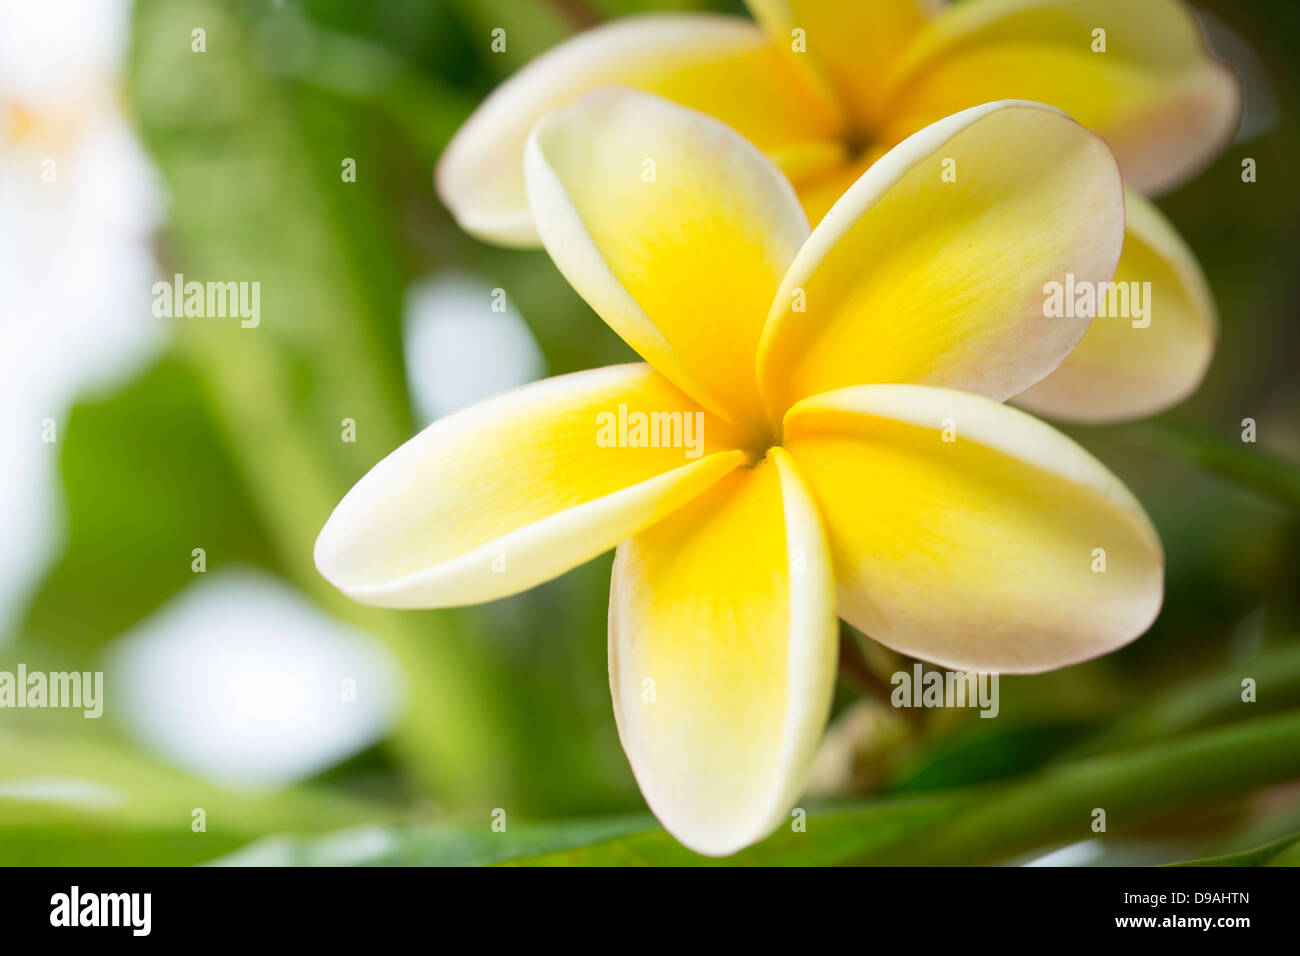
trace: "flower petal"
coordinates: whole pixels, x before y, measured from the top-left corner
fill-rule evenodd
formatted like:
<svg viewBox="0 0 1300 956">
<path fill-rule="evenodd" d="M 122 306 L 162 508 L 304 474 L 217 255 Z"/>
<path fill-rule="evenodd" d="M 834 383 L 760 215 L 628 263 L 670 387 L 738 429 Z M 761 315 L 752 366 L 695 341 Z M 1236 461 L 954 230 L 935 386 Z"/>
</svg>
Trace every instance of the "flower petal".
<svg viewBox="0 0 1300 956">
<path fill-rule="evenodd" d="M 774 416 L 800 398 L 856 384 L 906 382 L 961 388 L 1002 400 L 1021 391 L 1055 368 L 1086 331 L 1088 318 L 1045 318 L 1043 286 L 1068 274 L 1095 282 L 1112 278 L 1123 241 L 1123 189 L 1113 157 L 1100 139 L 1049 106 L 1010 101 L 988 104 L 948 117 L 906 140 L 873 165 L 827 214 L 796 258 L 777 293 L 759 351 L 759 380 Z"/>
<path fill-rule="evenodd" d="M 726 855 L 763 838 L 784 819 L 799 793 L 829 711 L 838 651 L 833 579 L 821 523 L 802 478 L 779 447 L 758 468 L 737 470 L 677 513 L 618 547 L 610 606 L 610 680 L 620 737 L 646 801 L 667 829 L 685 845 L 703 854 Z"/>
<path fill-rule="evenodd" d="M 820 175 L 796 184 L 799 197 L 810 223 L 815 227 L 850 187 L 873 165 L 889 151 L 880 147 L 872 147 L 851 161 L 845 161 L 836 167 L 826 170 Z"/>
<path fill-rule="evenodd" d="M 1158 536 L 1138 503 L 1118 479 L 1075 443 L 1027 414 L 969 393 L 908 384 L 854 387 L 805 400 L 790 410 L 785 423 L 785 445 L 813 489 L 827 528 L 839 584 L 840 615 L 886 647 L 951 668 L 987 672 L 1031 673 L 1061 667 L 1115 650 L 1146 631 L 1162 601 L 1163 559 Z"/>
<path fill-rule="evenodd" d="M 514 245 L 537 245 L 537 235 L 526 199 L 522 165 L 523 146 L 531 126 L 548 110 L 566 105 L 592 89 L 614 84 L 652 91 L 721 119 L 763 149 L 778 150 L 804 141 L 833 139 L 842 124 L 835 105 L 819 97 L 752 23 L 731 16 L 664 14 L 623 18 L 578 35 L 529 63 L 488 97 L 458 132 L 440 159 L 436 177 L 439 194 L 464 229 L 487 240 Z"/>
<path fill-rule="evenodd" d="M 802 38 L 806 51 L 794 55 L 811 59 L 862 124 L 874 126 L 883 115 L 883 82 L 890 66 L 904 49 L 907 41 L 919 31 L 942 0 L 750 0 L 745 1 L 776 46 L 790 49 L 796 29 L 803 31 Z"/>
<path fill-rule="evenodd" d="M 596 92 L 540 121 L 527 141 L 525 166 L 530 200 L 545 247 L 573 287 L 638 353 L 705 407 L 746 427 L 767 423 L 753 375 L 753 361 L 763 324 L 780 279 L 809 232 L 806 219 L 790 184 L 763 154 L 720 122 L 652 95 L 609 88 Z"/>
<path fill-rule="evenodd" d="M 958 109 L 991 100 L 1012 97 L 1037 100 L 1060 108 L 1105 138 L 1117 154 L 1127 185 L 1144 192 L 1166 189 L 1190 177 L 1228 144 L 1238 125 L 1243 101 L 1237 75 L 1209 54 L 1200 28 L 1187 5 L 1175 0 L 978 0 L 952 5 L 917 36 L 889 80 L 895 124 L 888 135 L 900 137 Z M 1105 52 L 1094 52 L 1098 30 L 1105 30 Z"/>
<path fill-rule="evenodd" d="M 637 364 L 605 368 L 549 379 L 506 392 L 435 422 L 375 466 L 342 500 L 319 535 L 315 551 L 316 566 L 330 582 L 355 600 L 386 607 L 441 607 L 477 603 L 520 592 L 588 560 L 672 511 L 745 461 L 726 425 L 707 415 L 648 366 Z M 631 412 L 682 413 L 682 447 L 627 447 L 619 445 L 616 425 L 613 447 L 601 441 L 602 412 L 618 417 L 621 405 Z M 686 440 L 685 415 L 703 429 L 698 452 Z"/>
<path fill-rule="evenodd" d="M 1015 404 L 1035 413 L 1067 421 L 1094 423 L 1111 422 L 1156 414 L 1186 398 L 1201 382 L 1212 358 L 1217 338 L 1217 317 L 1212 295 L 1195 257 L 1167 219 L 1148 201 L 1131 191 L 1126 194 L 1127 229 L 1124 249 L 1114 282 L 1127 285 L 1124 295 L 1134 313 L 1134 303 L 1143 302 L 1146 316 L 1097 316 L 1080 342 L 1056 371 L 1014 399 Z"/>
</svg>

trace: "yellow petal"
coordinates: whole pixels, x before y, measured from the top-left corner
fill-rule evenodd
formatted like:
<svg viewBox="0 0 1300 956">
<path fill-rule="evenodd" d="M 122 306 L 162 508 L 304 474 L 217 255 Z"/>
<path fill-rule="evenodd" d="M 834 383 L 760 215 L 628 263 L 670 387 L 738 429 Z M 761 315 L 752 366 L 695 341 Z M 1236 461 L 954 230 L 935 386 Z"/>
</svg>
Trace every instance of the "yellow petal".
<svg viewBox="0 0 1300 956">
<path fill-rule="evenodd" d="M 1241 117 L 1241 87 L 1234 73 L 1209 55 L 1200 29 L 1188 6 L 1176 0 L 974 0 L 952 5 L 916 37 L 891 77 L 893 125 L 887 136 L 901 136 L 955 110 L 991 100 L 1014 97 L 1044 102 L 1062 109 L 1107 140 L 1117 154 L 1127 185 L 1145 192 L 1168 188 L 1190 177 L 1229 143 Z M 1105 52 L 1093 52 L 1101 37 L 1093 31 L 1104 30 Z"/>
<path fill-rule="evenodd" d="M 1159 540 L 1143 510 L 1121 482 L 1075 443 L 1033 417 L 976 395 L 919 385 L 859 386 L 807 399 L 788 412 L 785 445 L 814 491 L 827 529 L 839 584 L 840 615 L 874 639 L 898 651 L 954 669 L 1028 674 L 1064 666 L 1115 650 L 1147 630 L 1162 601 L 1163 560 Z"/>
<path fill-rule="evenodd" d="M 1043 285 L 1071 273 L 1090 282 L 1112 278 L 1123 241 L 1123 189 L 1113 157 L 1101 140 L 1049 106 L 1011 101 L 984 105 L 946 118 L 906 140 L 873 165 L 827 214 L 799 253 L 776 296 L 760 348 L 758 378 L 775 416 L 799 398 L 850 385 L 907 382 L 965 389 L 1002 400 L 1020 392 L 1055 368 L 1086 331 L 1088 318 L 1045 318 Z"/>
<path fill-rule="evenodd" d="M 1035 413 L 1068 421 L 1094 423 L 1110 422 L 1156 414 L 1184 399 L 1201 383 L 1212 357 L 1217 337 L 1217 317 L 1211 293 L 1193 253 L 1164 216 L 1149 202 L 1131 191 L 1126 194 L 1127 229 L 1124 249 L 1114 281 L 1126 285 L 1107 297 L 1107 316 L 1098 315 L 1081 341 L 1057 370 L 1013 400 L 1017 405 Z M 1146 315 L 1135 315 L 1139 302 Z M 1122 314 L 1126 296 L 1129 315 Z"/>
<path fill-rule="evenodd" d="M 810 175 L 801 180 L 792 180 L 796 187 L 799 197 L 809 221 L 814 226 L 818 225 L 827 213 L 848 189 L 876 162 L 888 151 L 881 147 L 873 147 L 854 159 L 846 159 L 833 167 L 818 171 L 820 175 Z"/>
<path fill-rule="evenodd" d="M 907 41 L 921 29 L 931 11 L 941 4 L 931 0 L 747 0 L 747 4 L 776 46 L 791 50 L 796 61 L 805 58 L 813 62 L 847 104 L 858 123 L 869 130 L 883 115 L 882 92 L 889 67 L 902 52 Z M 798 41 L 802 41 L 803 51 L 798 50 Z"/>
<path fill-rule="evenodd" d="M 761 148 L 776 150 L 809 140 L 833 139 L 843 122 L 834 108 L 816 95 L 751 22 L 727 16 L 666 14 L 623 18 L 578 35 L 528 64 L 487 98 L 454 137 L 441 158 L 436 177 L 440 196 L 465 230 L 490 241 L 516 245 L 537 245 L 537 235 L 526 199 L 522 165 L 523 145 L 534 122 L 548 110 L 568 104 L 589 90 L 608 85 L 629 86 L 655 92 L 722 119 Z"/>
<path fill-rule="evenodd" d="M 841 141 L 808 141 L 775 151 L 768 151 L 767 155 L 781 170 L 800 193 L 800 199 L 803 200 L 802 187 L 810 183 L 820 183 L 828 177 L 835 175 L 844 168 L 848 160 L 847 146 Z"/>
<path fill-rule="evenodd" d="M 833 583 L 822 527 L 805 485 L 786 454 L 777 447 L 759 467 L 736 471 L 678 512 L 619 547 L 614 567 L 610 611 L 610 681 L 620 736 L 648 805 L 676 838 L 699 853 L 725 856 L 762 838 L 783 821 L 797 798 L 829 711 L 838 647 Z"/>
<path fill-rule="evenodd" d="M 375 466 L 342 500 L 321 532 L 314 551 L 317 567 L 332 584 L 356 600 L 387 607 L 438 607 L 478 603 L 522 591 L 582 563 L 671 512 L 745 461 L 726 425 L 707 415 L 647 366 L 638 364 L 593 370 L 545 380 L 494 397 L 435 422 Z M 660 427 L 660 447 L 631 447 L 636 431 L 604 430 L 610 415 L 616 423 L 624 406 L 630 423 L 635 412 L 682 415 L 679 434 Z M 685 432 L 687 422 L 703 431 Z"/>
<path fill-rule="evenodd" d="M 789 183 L 761 152 L 718 121 L 655 96 L 629 90 L 609 89 L 594 92 L 541 120 L 528 140 L 525 164 L 530 200 L 545 247 L 572 286 L 637 352 L 699 403 L 749 430 L 766 427 L 754 376 L 754 357 L 764 321 L 780 279 L 808 233 L 807 221 Z"/>
</svg>

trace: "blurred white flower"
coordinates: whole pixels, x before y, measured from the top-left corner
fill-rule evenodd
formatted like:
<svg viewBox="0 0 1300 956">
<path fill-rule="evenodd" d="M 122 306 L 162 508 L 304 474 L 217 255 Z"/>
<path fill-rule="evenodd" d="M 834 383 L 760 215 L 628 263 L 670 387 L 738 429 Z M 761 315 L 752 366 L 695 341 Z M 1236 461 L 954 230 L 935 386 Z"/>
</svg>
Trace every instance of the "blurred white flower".
<svg viewBox="0 0 1300 956">
<path fill-rule="evenodd" d="M 0 513 L 0 634 L 4 635 L 27 592 L 53 552 L 57 497 L 56 450 L 63 439 L 67 412 L 78 391 L 116 379 L 135 367 L 158 347 L 165 330 L 149 311 L 149 289 L 154 268 L 149 244 L 160 206 L 149 166 L 122 110 L 121 71 L 129 18 L 129 0 L 68 0 L 56 4 L 0 0 L 0 224 L 0 423 L 7 453 L 0 460 L 0 493 L 9 504 Z M 42 443 L 42 421 L 55 422 L 55 444 Z"/>
<path fill-rule="evenodd" d="M 531 332 L 504 292 L 465 277 L 442 276 L 416 283 L 408 290 L 405 303 L 404 346 L 410 392 L 420 424 L 425 424 L 495 393 L 535 381 L 545 375 L 545 361 Z"/>
<path fill-rule="evenodd" d="M 375 638 L 340 623 L 271 575 L 249 569 L 205 573 L 176 598 L 107 649 L 105 667 L 105 715 L 123 722 L 131 735 L 154 754 L 205 779 L 226 786 L 255 789 L 286 784 L 311 775 L 357 753 L 384 737 L 400 710 L 403 687 L 400 669 Z"/>
</svg>

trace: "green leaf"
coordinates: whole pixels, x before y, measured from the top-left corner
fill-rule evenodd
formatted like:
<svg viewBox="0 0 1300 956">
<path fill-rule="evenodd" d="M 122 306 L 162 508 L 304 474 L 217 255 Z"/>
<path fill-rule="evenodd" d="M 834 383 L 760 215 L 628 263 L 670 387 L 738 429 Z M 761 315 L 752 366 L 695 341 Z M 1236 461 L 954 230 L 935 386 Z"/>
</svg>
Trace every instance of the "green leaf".
<svg viewBox="0 0 1300 956">
<path fill-rule="evenodd" d="M 282 53 L 296 82 L 325 91 L 344 100 L 383 110 L 397 124 L 427 162 L 433 163 L 476 104 L 472 97 L 424 71 L 403 56 L 344 33 L 303 23 L 300 30 L 284 36 L 284 43 L 309 43 L 313 53 L 309 58 L 294 57 L 292 48 Z"/>
<path fill-rule="evenodd" d="M 462 821 L 424 827 L 361 826 L 322 837 L 268 837 L 214 862 L 223 865 L 256 866 L 390 866 L 431 865 L 444 866 L 489 865 L 611 840 L 655 828 L 653 819 L 642 815 L 555 823 L 508 822 L 506 831 L 494 832 L 490 818 L 474 823 Z"/>
<path fill-rule="evenodd" d="M 982 721 L 978 720 L 967 721 L 966 727 L 947 737 L 931 741 L 890 776 L 891 789 L 903 791 L 925 790 L 984 782 L 1018 775 L 1042 765 L 1089 730 L 1092 725 L 1078 721 L 1064 720 L 1018 723 L 1014 721 Z M 1001 724 L 997 728 L 986 729 L 985 724 Z"/>
<path fill-rule="evenodd" d="M 723 861 L 702 857 L 681 846 L 647 815 L 541 822 L 508 822 L 504 832 L 493 832 L 491 819 L 486 814 L 481 822 L 456 821 L 425 827 L 367 828 L 324 837 L 268 838 L 220 862 L 248 865 L 408 865 L 445 866 L 505 864 L 518 865 L 688 865 L 736 864 L 799 865 L 835 864 L 869 852 L 887 842 L 920 833 L 971 798 L 967 795 L 950 795 L 884 800 L 868 806 L 809 813 L 809 834 L 783 830 L 762 844 Z"/>
<path fill-rule="evenodd" d="M 187 865 L 205 861 L 245 844 L 267 832 L 288 831 L 303 833 L 333 830 L 366 821 L 388 821 L 397 817 L 394 809 L 301 787 L 262 794 L 236 793 L 208 785 L 139 756 L 103 738 L 61 733 L 18 733 L 7 728 L 0 732 L 0 865 Z M 204 831 L 195 831 L 195 810 L 203 810 Z"/>
<path fill-rule="evenodd" d="M 1295 511 L 1300 511 L 1300 465 L 1257 450 L 1249 450 L 1240 442 L 1234 443 L 1200 429 L 1183 426 L 1143 424 L 1130 426 L 1126 431 L 1134 440 L 1195 464 L 1209 472 L 1262 495 L 1276 503 Z"/>
<path fill-rule="evenodd" d="M 1248 867 L 1271 866 L 1300 866 L 1300 833 L 1296 833 L 1268 844 L 1243 852 L 1171 864 L 1178 867 Z"/>
<path fill-rule="evenodd" d="M 193 368 L 175 358 L 168 358 L 117 393 L 81 401 L 71 412 L 62 447 L 61 470 L 68 510 L 66 549 L 37 592 L 23 628 L 26 640 L 83 657 L 147 614 L 194 579 L 191 550 L 201 546 L 212 564 L 265 564 L 270 548 L 240 475 L 232 467 Z M 166 449 L 166 467 L 159 467 L 159 449 Z"/>
<path fill-rule="evenodd" d="M 951 863 L 985 863 L 1009 858 L 1034 849 L 1094 836 L 1090 829 L 1094 807 L 1106 810 L 1108 834 L 1124 834 L 1172 814 L 1240 796 L 1270 785 L 1300 779 L 1300 749 L 1294 746 L 1300 734 L 1300 712 L 1292 712 L 1183 736 L 1122 752 L 1051 766 L 1017 784 L 989 791 L 994 795 L 932 832 L 919 844 L 872 862 Z"/>
<path fill-rule="evenodd" d="M 807 811 L 806 832 L 784 826 L 763 842 L 727 858 L 705 858 L 686 849 L 661 828 L 586 846 L 540 855 L 525 855 L 511 862 L 517 865 L 540 866 L 710 866 L 722 865 L 763 866 L 832 866 L 872 860 L 875 856 L 917 839 L 977 800 L 975 791 L 941 791 L 916 797 L 886 798 L 855 806 Z"/>
<path fill-rule="evenodd" d="M 385 127 L 361 109 L 272 73 L 267 38 L 287 12 L 213 0 L 140 0 L 134 11 L 128 86 L 138 125 L 171 197 L 167 271 L 183 272 L 187 279 L 260 282 L 261 323 L 245 329 L 237 319 L 174 318 L 179 347 L 200 371 L 224 443 L 270 541 L 269 552 L 293 583 L 322 606 L 385 639 L 407 675 L 418 682 L 393 744 L 427 789 L 452 806 L 505 800 L 511 795 L 511 762 L 499 704 L 486 684 L 469 619 L 461 613 L 407 614 L 377 612 L 344 599 L 317 574 L 312 557 L 315 536 L 352 482 L 413 432 L 401 355 L 399 322 L 404 291 L 417 269 L 404 233 L 402 189 L 428 190 L 427 172 L 403 164 L 401 151 L 384 150 Z M 193 54 L 185 40 L 196 23 L 206 29 L 207 53 Z M 357 160 L 357 182 L 343 181 L 341 163 L 348 156 Z M 168 473 L 178 465 L 164 447 L 155 458 L 155 466 Z M 343 419 L 355 421 L 355 442 L 341 441 Z"/>
<path fill-rule="evenodd" d="M 554 0 L 526 3 L 515 0 L 450 0 L 452 7 L 460 19 L 473 50 L 483 63 L 498 77 L 505 77 L 533 58 L 562 41 L 577 28 L 591 25 L 592 21 L 584 0 Z"/>
<path fill-rule="evenodd" d="M 1066 758 L 1076 758 L 1154 742 L 1201 727 L 1220 726 L 1284 709 L 1300 706 L 1300 644 L 1268 652 L 1248 660 L 1237 662 L 1223 672 L 1188 681 L 1160 695 L 1117 720 L 1109 727 L 1066 754 Z M 1257 702 L 1246 704 L 1242 699 L 1243 677 L 1253 677 L 1257 683 Z"/>
<path fill-rule="evenodd" d="M 444 865 L 507 863 L 518 865 L 834 865 L 853 864 L 960 865 L 1009 859 L 1021 853 L 1090 837 L 1093 807 L 1105 807 L 1111 832 L 1124 833 L 1150 821 L 1215 800 L 1239 796 L 1269 785 L 1300 778 L 1300 751 L 1293 745 L 1300 732 L 1300 713 L 1291 713 L 1159 744 L 1129 753 L 1084 760 L 1035 773 L 1015 782 L 878 798 L 860 804 L 809 810 L 801 830 L 787 825 L 761 843 L 724 860 L 698 857 L 644 817 L 509 825 L 504 833 L 492 833 L 489 819 L 414 829 L 390 828 L 374 838 L 374 854 L 361 853 L 351 862 Z M 329 843 L 280 840 L 263 849 L 263 861 L 277 863 L 339 861 Z M 236 862 L 259 862 L 255 853 Z"/>
</svg>

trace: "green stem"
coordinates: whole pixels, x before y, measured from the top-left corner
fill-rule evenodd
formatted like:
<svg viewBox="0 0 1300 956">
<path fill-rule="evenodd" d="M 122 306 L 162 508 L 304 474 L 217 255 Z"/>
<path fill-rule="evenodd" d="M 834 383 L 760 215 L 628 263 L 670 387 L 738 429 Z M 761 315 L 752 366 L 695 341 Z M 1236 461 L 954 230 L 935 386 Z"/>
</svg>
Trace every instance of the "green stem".
<svg viewBox="0 0 1300 956">
<path fill-rule="evenodd" d="M 1035 848 L 1093 837 L 1093 810 L 1100 808 L 1106 812 L 1107 832 L 1123 832 L 1162 816 L 1300 777 L 1300 713 L 1291 712 L 1127 753 L 1094 758 L 1047 770 L 1020 784 L 995 791 L 947 825 L 936 828 L 916 847 L 896 847 L 875 862 L 940 863 L 985 863 L 1007 858 Z"/>
</svg>

